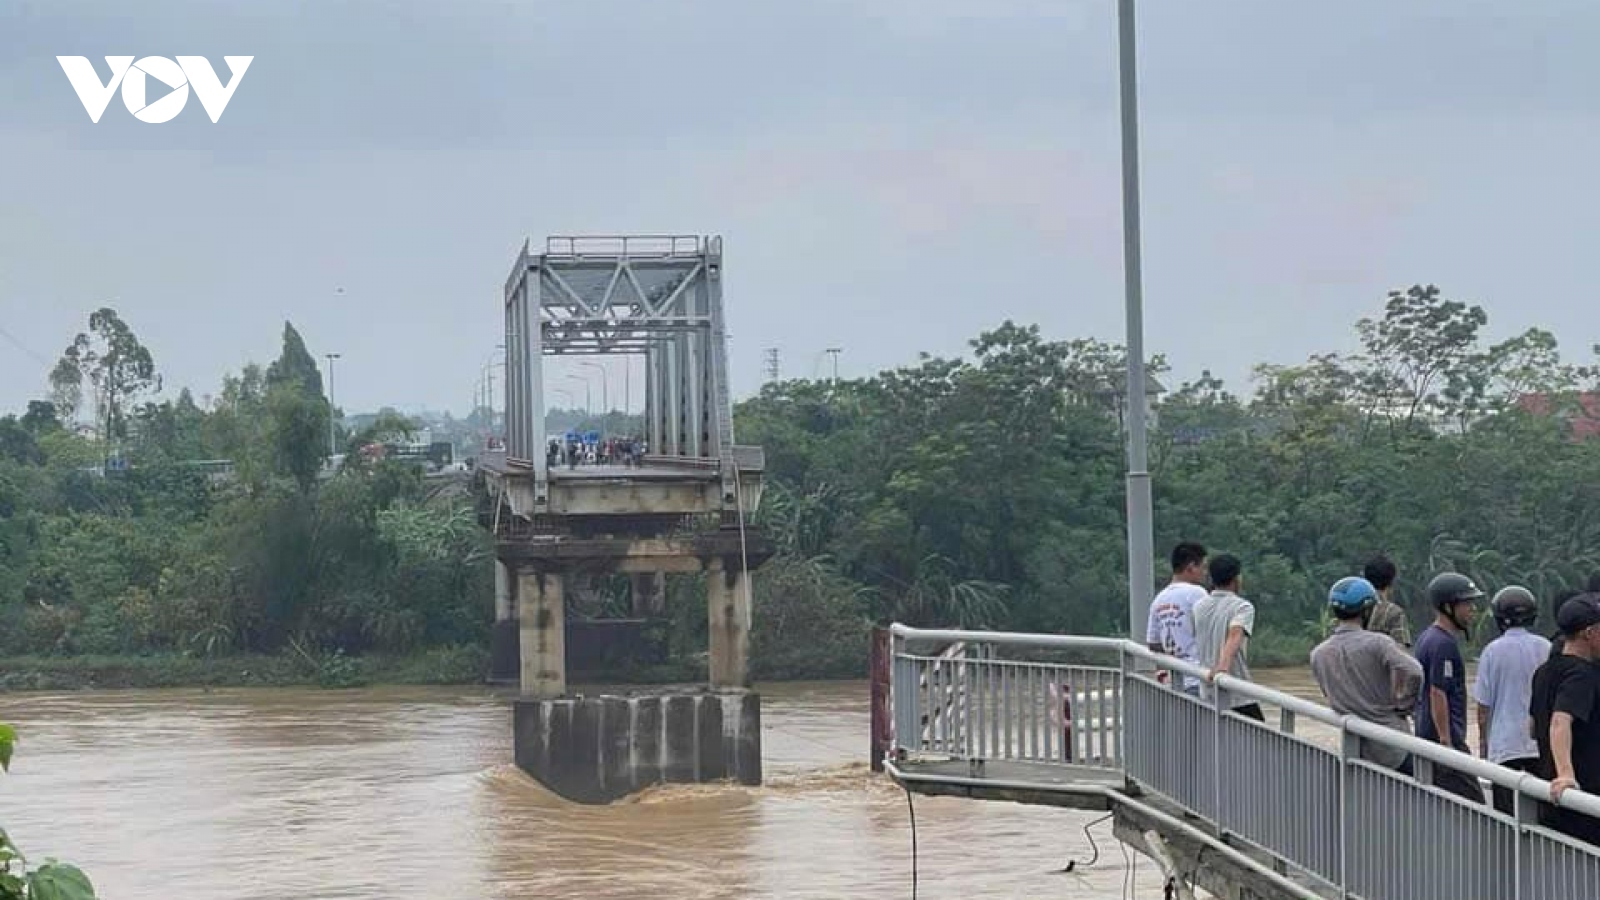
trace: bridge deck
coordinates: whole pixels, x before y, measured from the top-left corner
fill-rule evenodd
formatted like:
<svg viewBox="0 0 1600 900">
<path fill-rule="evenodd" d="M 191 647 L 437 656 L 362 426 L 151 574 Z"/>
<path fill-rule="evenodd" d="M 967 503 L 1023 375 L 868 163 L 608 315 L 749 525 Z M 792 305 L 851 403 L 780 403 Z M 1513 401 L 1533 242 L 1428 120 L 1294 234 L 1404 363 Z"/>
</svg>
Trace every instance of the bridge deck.
<svg viewBox="0 0 1600 900">
<path fill-rule="evenodd" d="M 608 464 L 581 465 L 570 468 L 564 465 L 552 466 L 548 471 L 551 483 L 593 481 L 660 482 L 715 481 L 720 477 L 714 464 L 656 462 L 652 461 L 638 467 Z M 531 476 L 533 469 L 508 462 L 504 453 L 481 455 L 479 465 L 485 469 L 498 475 Z"/>
<path fill-rule="evenodd" d="M 1174 680 L 1207 675 L 1197 667 L 1123 639 L 915 629 L 896 624 L 886 675 L 889 681 L 885 767 L 907 791 L 1113 811 L 1118 838 L 1162 863 L 1162 871 L 1222 896 L 1301 900 L 1338 896 L 1377 900 L 1559 900 L 1600 896 L 1600 850 L 1540 823 L 1551 793 L 1548 782 L 1224 673 L 1215 679 L 1219 697 L 1203 700 L 1171 685 Z M 1515 805 L 1509 813 L 1495 809 L 1485 791 L 1473 799 L 1440 788 L 1433 779 L 1441 766 L 1508 790 Z M 1600 796 L 1572 789 L 1558 801 L 1565 812 L 1600 819 Z M 1404 772 L 1369 760 L 1367 751 L 1380 746 L 1414 763 Z M 1267 712 L 1264 721 L 1241 714 L 1235 706 L 1253 702 Z M 1169 671 L 1171 678 L 1158 681 L 1151 667 Z M 1062 660 L 1095 658 L 1097 666 Z M 1469 849 L 1442 854 L 1440 846 Z"/>
<path fill-rule="evenodd" d="M 902 786 L 917 793 L 1095 810 L 1108 810 L 1107 789 L 1124 789 L 1127 780 L 1120 773 L 1100 768 L 1004 760 L 969 761 L 958 759 L 908 759 L 894 764 L 892 775 Z"/>
</svg>

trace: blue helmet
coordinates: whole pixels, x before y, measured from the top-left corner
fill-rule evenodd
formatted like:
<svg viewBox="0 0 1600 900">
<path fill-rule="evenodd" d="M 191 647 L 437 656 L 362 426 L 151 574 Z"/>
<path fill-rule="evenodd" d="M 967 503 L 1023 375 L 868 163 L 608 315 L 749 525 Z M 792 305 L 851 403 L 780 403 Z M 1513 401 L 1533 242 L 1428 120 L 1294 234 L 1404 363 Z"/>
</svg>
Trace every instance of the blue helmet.
<svg viewBox="0 0 1600 900">
<path fill-rule="evenodd" d="M 1329 606 L 1336 615 L 1355 616 L 1376 604 L 1378 595 L 1373 585 L 1363 577 L 1351 576 L 1340 579 L 1331 587 L 1328 598 Z"/>
</svg>

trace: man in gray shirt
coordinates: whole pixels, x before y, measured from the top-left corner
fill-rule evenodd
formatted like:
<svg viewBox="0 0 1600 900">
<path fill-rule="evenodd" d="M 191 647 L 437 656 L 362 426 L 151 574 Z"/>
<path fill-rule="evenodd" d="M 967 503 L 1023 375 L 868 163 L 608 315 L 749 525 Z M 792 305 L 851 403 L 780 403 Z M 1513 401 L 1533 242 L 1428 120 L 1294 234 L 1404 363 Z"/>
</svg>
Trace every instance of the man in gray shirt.
<svg viewBox="0 0 1600 900">
<path fill-rule="evenodd" d="M 1336 583 L 1329 592 L 1329 607 L 1338 624 L 1331 636 L 1312 650 L 1310 661 L 1312 672 L 1332 708 L 1342 715 L 1349 715 L 1409 734 L 1407 714 L 1414 707 L 1421 692 L 1423 677 L 1421 665 L 1392 638 L 1366 628 L 1378 599 L 1377 591 L 1365 578 L 1347 577 Z M 1377 764 L 1405 771 L 1410 767 L 1406 752 L 1363 742 L 1362 757 Z"/>
<path fill-rule="evenodd" d="M 1224 554 L 1212 558 L 1208 565 L 1213 589 L 1210 595 L 1196 602 L 1193 611 L 1196 659 L 1199 665 L 1208 671 L 1201 698 L 1210 701 L 1214 696 L 1212 684 L 1216 674 L 1225 673 L 1243 681 L 1250 680 L 1247 658 L 1248 642 L 1254 628 L 1255 607 L 1238 593 L 1241 588 L 1241 563 L 1236 557 Z M 1259 705 L 1244 697 L 1235 697 L 1229 705 L 1233 711 L 1264 722 L 1264 715 Z"/>
</svg>

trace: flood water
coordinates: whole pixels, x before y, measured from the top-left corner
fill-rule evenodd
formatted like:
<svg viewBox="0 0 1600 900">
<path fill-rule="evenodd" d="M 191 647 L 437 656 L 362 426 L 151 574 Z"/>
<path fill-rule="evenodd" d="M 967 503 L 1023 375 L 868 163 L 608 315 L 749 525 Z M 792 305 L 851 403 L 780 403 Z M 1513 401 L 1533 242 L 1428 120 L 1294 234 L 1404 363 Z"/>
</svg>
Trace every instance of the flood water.
<svg viewBox="0 0 1600 900">
<path fill-rule="evenodd" d="M 606 808 L 573 805 L 547 792 L 512 766 L 508 696 L 479 688 L 169 690 L 0 695 L 0 720 L 16 723 L 20 737 L 11 773 L 0 777 L 0 822 L 33 861 L 55 856 L 81 865 L 108 900 L 285 900 L 289 898 L 647 898 L 651 899 L 911 897 L 911 831 L 905 794 L 867 771 L 867 686 L 861 682 L 763 685 L 764 786 L 663 786 Z M 1142 858 L 1131 873 L 1106 821 L 1091 829 L 1100 851 L 1096 863 L 1084 828 L 1097 817 L 1069 811 L 945 798 L 915 798 L 920 898 L 984 898 L 1056 896 L 1086 898 L 1161 897 L 1156 869 Z M 1306 696 L 1316 696 L 1305 671 L 1259 672 L 1261 680 Z"/>
</svg>

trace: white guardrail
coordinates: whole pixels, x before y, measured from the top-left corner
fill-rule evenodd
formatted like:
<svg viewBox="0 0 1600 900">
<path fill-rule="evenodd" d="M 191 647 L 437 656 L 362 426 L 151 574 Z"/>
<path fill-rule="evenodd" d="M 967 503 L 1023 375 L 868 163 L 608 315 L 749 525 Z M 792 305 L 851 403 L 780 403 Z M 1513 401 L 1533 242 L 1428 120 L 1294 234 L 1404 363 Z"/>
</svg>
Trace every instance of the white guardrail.
<svg viewBox="0 0 1600 900">
<path fill-rule="evenodd" d="M 1346 896 L 1371 900 L 1600 900 L 1600 849 L 1540 825 L 1540 808 L 1549 806 L 1548 782 L 1254 683 L 1219 675 L 1215 701 L 1203 701 L 1156 679 L 1157 670 L 1199 677 L 1203 670 L 1123 639 L 909 628 L 892 626 L 892 756 L 900 760 L 930 757 L 1092 768 L 1119 773 L 1141 790 L 1162 795 L 1226 834 L 1241 837 Z M 1511 815 L 1430 786 L 1432 766 L 1444 766 L 1510 790 L 1515 798 Z M 1362 758 L 1374 744 L 1410 755 L 1414 776 Z M 1558 805 L 1600 819 L 1600 797 L 1571 789 Z M 1240 697 L 1276 711 L 1263 723 L 1228 710 Z M 1061 789 L 1059 778 L 1039 789 Z"/>
</svg>

